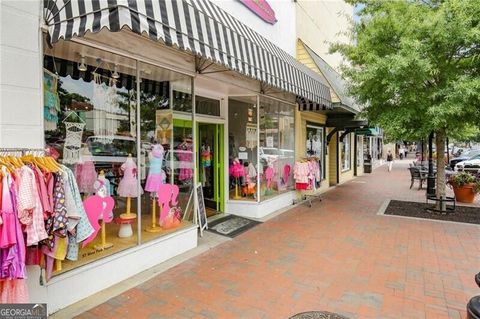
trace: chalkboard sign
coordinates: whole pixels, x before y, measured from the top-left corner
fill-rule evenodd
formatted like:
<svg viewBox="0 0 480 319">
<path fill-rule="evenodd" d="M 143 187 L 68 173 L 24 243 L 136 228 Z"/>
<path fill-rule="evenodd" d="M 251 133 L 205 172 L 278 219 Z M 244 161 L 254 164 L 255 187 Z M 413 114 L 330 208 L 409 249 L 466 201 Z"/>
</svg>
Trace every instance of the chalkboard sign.
<svg viewBox="0 0 480 319">
<path fill-rule="evenodd" d="M 195 190 L 197 205 L 198 221 L 201 237 L 203 234 L 203 230 L 208 228 L 207 221 L 206 209 L 205 205 L 204 200 L 202 185 L 200 182 L 198 185 L 197 183 L 196 192 Z"/>
</svg>

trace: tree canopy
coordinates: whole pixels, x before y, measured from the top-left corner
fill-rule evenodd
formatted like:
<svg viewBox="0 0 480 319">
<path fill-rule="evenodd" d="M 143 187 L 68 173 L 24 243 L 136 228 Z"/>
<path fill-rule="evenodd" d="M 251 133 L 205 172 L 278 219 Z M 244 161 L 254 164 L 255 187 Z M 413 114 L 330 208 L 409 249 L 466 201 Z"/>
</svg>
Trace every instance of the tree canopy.
<svg viewBox="0 0 480 319">
<path fill-rule="evenodd" d="M 480 127 L 480 0 L 412 0 L 394 1 L 372 0 L 346 0 L 351 4 L 359 6 L 359 20 L 353 24 L 351 31 L 352 44 L 334 44 L 331 50 L 342 53 L 349 65 L 344 66 L 344 74 L 351 82 L 350 92 L 359 102 L 365 106 L 363 114 L 371 123 L 380 125 L 390 137 L 398 139 L 409 139 L 425 137 L 432 131 L 439 132 L 439 130 L 461 137 L 463 132 L 472 132 Z"/>
</svg>

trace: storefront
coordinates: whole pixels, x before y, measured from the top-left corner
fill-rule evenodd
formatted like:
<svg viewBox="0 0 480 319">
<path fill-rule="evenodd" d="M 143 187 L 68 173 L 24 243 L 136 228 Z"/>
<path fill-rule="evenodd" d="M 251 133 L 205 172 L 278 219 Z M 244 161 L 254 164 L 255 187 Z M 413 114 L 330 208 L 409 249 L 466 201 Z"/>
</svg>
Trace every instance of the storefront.
<svg viewBox="0 0 480 319">
<path fill-rule="evenodd" d="M 294 194 L 293 172 L 296 146 L 295 123 L 298 104 L 324 110 L 330 106 L 330 93 L 316 75 L 275 46 L 207 1 L 162 1 L 150 8 L 134 1 L 109 7 L 106 2 L 94 3 L 92 8 L 85 7 L 86 3 L 73 1 L 45 1 L 41 52 L 43 86 L 41 100 L 43 111 L 41 122 L 43 140 L 34 147 L 47 149 L 47 153 L 73 173 L 69 180 L 76 196 L 75 208 L 84 215 L 78 216 L 87 230 L 83 234 L 73 220 L 66 240 L 75 247 L 53 245 L 55 253 L 49 253 L 47 271 L 39 273 L 38 267 L 29 266 L 30 301 L 49 303 L 49 312 L 53 312 L 197 246 L 197 213 L 193 190 L 197 185 L 203 189 L 208 214 L 229 213 L 260 217 L 291 204 Z M 316 137 L 324 138 L 321 128 L 314 127 Z M 43 252 L 42 242 L 32 248 Z M 51 237 L 59 240 L 56 232 Z"/>
</svg>

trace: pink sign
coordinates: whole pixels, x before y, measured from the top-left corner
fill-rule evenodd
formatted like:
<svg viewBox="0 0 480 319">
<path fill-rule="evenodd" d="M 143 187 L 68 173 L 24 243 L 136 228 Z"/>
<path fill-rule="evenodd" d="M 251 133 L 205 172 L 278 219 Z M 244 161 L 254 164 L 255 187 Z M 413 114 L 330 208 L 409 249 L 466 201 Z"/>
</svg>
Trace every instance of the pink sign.
<svg viewBox="0 0 480 319">
<path fill-rule="evenodd" d="M 270 6 L 266 0 L 238 0 L 247 7 L 253 12 L 265 21 L 273 25 L 277 22 L 274 11 Z"/>
<path fill-rule="evenodd" d="M 100 229 L 99 219 L 102 219 L 106 223 L 110 223 L 113 219 L 113 214 L 109 214 L 113 209 L 115 205 L 114 199 L 111 197 L 101 197 L 97 195 L 92 195 L 84 200 L 83 202 L 86 213 L 91 224 L 95 231 L 82 243 L 82 248 L 95 239 Z"/>
</svg>

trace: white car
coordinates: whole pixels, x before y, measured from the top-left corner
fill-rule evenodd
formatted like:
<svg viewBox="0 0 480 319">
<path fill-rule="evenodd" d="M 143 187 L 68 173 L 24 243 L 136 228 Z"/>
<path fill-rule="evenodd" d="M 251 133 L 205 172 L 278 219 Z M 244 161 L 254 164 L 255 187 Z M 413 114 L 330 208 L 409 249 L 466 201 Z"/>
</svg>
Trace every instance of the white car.
<svg viewBox="0 0 480 319">
<path fill-rule="evenodd" d="M 460 162 L 455 165 L 455 171 L 472 171 L 476 172 L 480 170 L 480 154 L 468 160 Z"/>
</svg>

